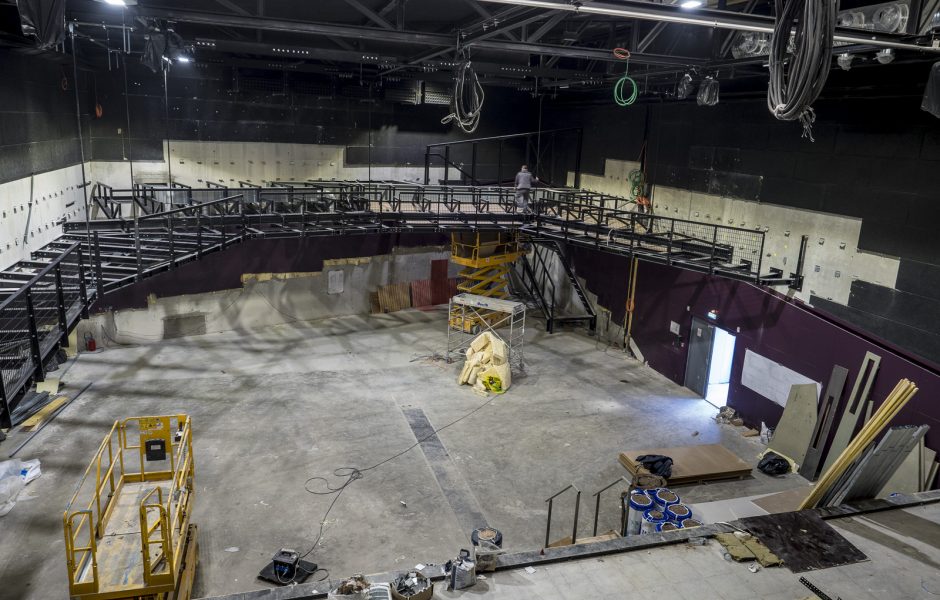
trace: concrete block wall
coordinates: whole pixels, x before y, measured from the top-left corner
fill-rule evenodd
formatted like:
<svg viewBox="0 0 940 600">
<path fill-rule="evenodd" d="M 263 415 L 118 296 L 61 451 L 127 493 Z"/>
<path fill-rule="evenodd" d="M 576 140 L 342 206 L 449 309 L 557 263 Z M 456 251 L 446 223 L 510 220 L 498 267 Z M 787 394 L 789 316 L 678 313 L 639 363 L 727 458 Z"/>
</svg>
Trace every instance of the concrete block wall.
<svg viewBox="0 0 940 600">
<path fill-rule="evenodd" d="M 802 235 L 809 236 L 804 271 L 805 280 L 802 292 L 791 292 L 784 286 L 778 288 L 808 302 L 813 295 L 843 305 L 848 303 L 854 281 L 864 281 L 887 287 L 895 287 L 900 260 L 858 249 L 863 219 L 733 198 L 654 184 L 651 199 L 655 215 L 732 227 L 761 230 L 766 232 L 762 271 L 766 272 L 769 267 L 781 268 L 787 274 L 795 270 Z M 624 197 L 629 197 L 628 173 L 640 167 L 638 162 L 606 159 L 604 174 L 582 174 L 582 189 Z M 573 173 L 569 173 L 569 180 L 573 182 Z"/>
<path fill-rule="evenodd" d="M 88 332 L 102 345 L 141 344 L 155 342 L 174 337 L 239 330 L 248 330 L 339 316 L 370 314 L 370 294 L 383 285 L 426 279 L 429 275 L 430 261 L 449 258 L 449 250 L 437 248 L 397 249 L 386 255 L 323 260 L 323 271 L 315 272 L 244 275 L 242 287 L 213 292 L 157 298 L 151 295 L 146 308 L 102 311 L 79 325 L 79 340 Z M 331 293 L 329 282 L 330 273 L 342 272 L 342 292 Z M 184 318 L 181 330 L 168 326 L 168 322 Z M 184 268 L 198 268 L 198 262 Z"/>
<path fill-rule="evenodd" d="M 424 182 L 424 165 L 401 167 L 348 167 L 345 162 L 345 147 L 336 145 L 251 142 L 211 142 L 170 140 L 170 169 L 174 181 L 194 187 L 205 187 L 206 181 L 236 187 L 241 180 L 260 185 L 267 181 L 302 181 L 310 179 L 344 180 L 391 179 L 413 182 Z M 130 187 L 130 163 L 117 161 L 93 161 L 90 166 L 91 178 L 115 187 Z M 135 161 L 133 165 L 135 183 L 167 181 L 166 147 L 164 144 L 164 161 Z M 431 169 L 431 180 L 435 181 L 443 176 L 443 169 L 436 167 Z"/>
<path fill-rule="evenodd" d="M 764 272 L 769 267 L 777 267 L 788 273 L 794 270 L 797 263 L 801 236 L 809 236 L 805 262 L 803 291 L 793 294 L 808 303 L 812 295 L 845 305 L 849 299 L 852 281 L 861 280 L 893 288 L 897 279 L 899 264 L 897 259 L 858 250 L 862 219 L 725 197 L 657 185 L 653 187 L 652 202 L 656 215 L 720 225 L 765 231 Z"/>
<path fill-rule="evenodd" d="M 63 220 L 83 220 L 85 216 L 84 194 L 81 185 L 81 167 L 76 165 L 35 175 L 32 182 L 32 211 L 30 212 L 31 182 L 29 177 L 0 184 L 0 269 L 4 269 L 21 260 L 28 259 L 31 251 L 38 250 L 61 235 Z"/>
</svg>

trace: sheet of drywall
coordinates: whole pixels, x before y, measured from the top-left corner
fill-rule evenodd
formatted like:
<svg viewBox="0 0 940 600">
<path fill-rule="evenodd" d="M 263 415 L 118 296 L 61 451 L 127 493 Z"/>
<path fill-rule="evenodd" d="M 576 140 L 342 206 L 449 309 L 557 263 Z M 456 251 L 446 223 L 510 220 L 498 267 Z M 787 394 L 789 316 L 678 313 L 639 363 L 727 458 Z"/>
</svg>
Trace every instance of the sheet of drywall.
<svg viewBox="0 0 940 600">
<path fill-rule="evenodd" d="M 803 384 L 815 384 L 817 388 L 817 398 L 821 389 L 821 383 L 813 380 L 757 353 L 747 349 L 746 351 L 741 379 L 743 385 L 782 406 L 786 406 L 792 385 Z"/>
</svg>

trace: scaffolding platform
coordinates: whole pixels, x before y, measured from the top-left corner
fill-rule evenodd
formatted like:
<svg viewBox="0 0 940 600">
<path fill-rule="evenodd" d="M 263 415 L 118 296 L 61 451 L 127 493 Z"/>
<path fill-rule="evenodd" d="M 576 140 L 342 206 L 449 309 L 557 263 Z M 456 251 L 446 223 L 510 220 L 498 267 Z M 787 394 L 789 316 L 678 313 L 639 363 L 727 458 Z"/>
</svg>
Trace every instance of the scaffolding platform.
<svg viewBox="0 0 940 600">
<path fill-rule="evenodd" d="M 86 470 L 64 514 L 64 524 L 70 595 L 74 598 L 93 600 L 125 599 L 145 597 L 163 600 L 189 600 L 197 558 L 197 527 L 189 522 L 194 492 L 194 469 L 189 418 L 185 415 L 170 416 L 129 418 L 115 423 Z"/>
<path fill-rule="evenodd" d="M 488 331 L 507 344 L 510 368 L 517 371 L 524 371 L 524 342 L 526 307 L 525 303 L 464 293 L 452 297 L 449 303 L 448 337 L 446 358 L 448 363 L 452 362 L 452 355 L 459 354 L 461 361 L 472 340 L 484 331 Z M 468 331 L 461 325 L 469 322 L 477 323 L 478 327 L 473 331 Z"/>
</svg>

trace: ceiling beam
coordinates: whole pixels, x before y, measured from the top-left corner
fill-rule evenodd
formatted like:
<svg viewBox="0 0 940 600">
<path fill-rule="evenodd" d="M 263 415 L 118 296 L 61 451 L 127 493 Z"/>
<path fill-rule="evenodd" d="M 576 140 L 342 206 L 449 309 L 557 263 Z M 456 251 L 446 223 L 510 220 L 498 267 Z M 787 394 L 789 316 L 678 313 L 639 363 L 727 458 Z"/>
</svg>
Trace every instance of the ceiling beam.
<svg viewBox="0 0 940 600">
<path fill-rule="evenodd" d="M 545 35 L 559 23 L 565 19 L 568 15 L 563 12 L 558 12 L 553 15 L 542 25 L 535 31 L 527 37 L 526 42 L 531 43 L 536 43 Z"/>
<path fill-rule="evenodd" d="M 453 49 L 455 42 L 453 35 L 407 31 L 398 31 L 356 26 L 283 20 L 264 17 L 247 17 L 235 15 L 222 15 L 188 11 L 139 7 L 139 14 L 143 17 L 174 20 L 187 23 L 289 33 L 297 33 L 330 37 L 432 46 L 448 50 Z M 477 49 L 597 60 L 605 62 L 619 62 L 608 49 L 558 45 L 513 42 L 476 37 L 468 44 Z M 635 54 L 631 56 L 631 63 L 666 65 L 691 65 L 704 63 L 702 59 Z"/>
<path fill-rule="evenodd" d="M 566 11 L 581 14 L 592 14 L 631 19 L 640 19 L 734 30 L 773 33 L 775 21 L 773 17 L 707 9 L 685 9 L 677 5 L 659 4 L 637 0 L 621 0 L 616 4 L 602 1 L 585 3 L 565 0 L 482 0 L 490 3 L 524 7 Z M 889 34 L 855 30 L 837 26 L 833 41 L 872 45 L 880 47 L 940 53 L 940 47 L 919 46 L 908 41 L 910 37 L 905 34 Z"/>
<path fill-rule="evenodd" d="M 476 0 L 462 0 L 468 5 L 476 11 L 482 17 L 487 20 L 493 20 L 495 16 L 491 13 Z M 505 31 L 501 34 L 508 39 L 519 42 L 520 38 L 511 32 Z"/>
<path fill-rule="evenodd" d="M 396 28 L 384 18 L 364 5 L 358 0 L 344 0 L 344 2 L 381 27 L 391 30 Z"/>
</svg>

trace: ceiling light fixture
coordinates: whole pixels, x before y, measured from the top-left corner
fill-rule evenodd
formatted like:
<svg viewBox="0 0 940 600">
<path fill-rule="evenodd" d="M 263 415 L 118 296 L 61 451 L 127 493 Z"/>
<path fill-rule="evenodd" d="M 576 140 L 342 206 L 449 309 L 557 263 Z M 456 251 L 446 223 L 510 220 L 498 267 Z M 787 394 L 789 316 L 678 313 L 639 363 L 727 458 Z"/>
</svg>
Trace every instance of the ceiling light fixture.
<svg viewBox="0 0 940 600">
<path fill-rule="evenodd" d="M 700 8 L 704 3 L 700 0 L 686 0 L 680 3 L 680 7 L 685 9 Z"/>
<path fill-rule="evenodd" d="M 117 6 L 126 7 L 127 5 L 125 1 L 126 0 L 104 0 L 105 3 L 110 5 Z"/>
</svg>

